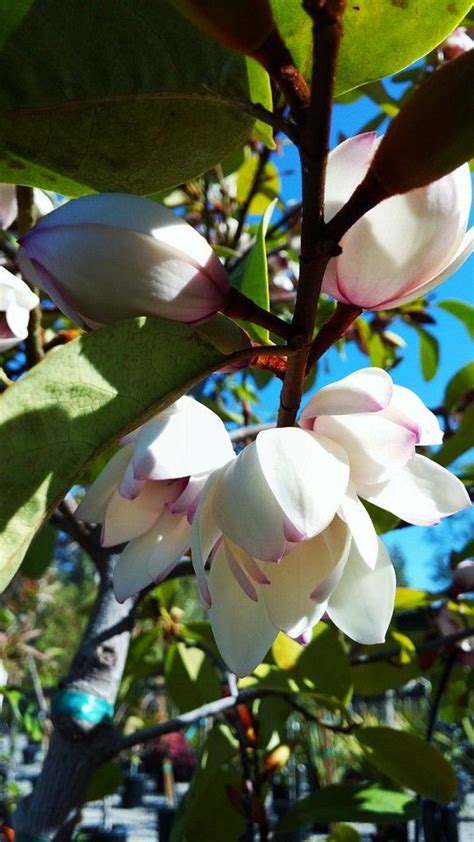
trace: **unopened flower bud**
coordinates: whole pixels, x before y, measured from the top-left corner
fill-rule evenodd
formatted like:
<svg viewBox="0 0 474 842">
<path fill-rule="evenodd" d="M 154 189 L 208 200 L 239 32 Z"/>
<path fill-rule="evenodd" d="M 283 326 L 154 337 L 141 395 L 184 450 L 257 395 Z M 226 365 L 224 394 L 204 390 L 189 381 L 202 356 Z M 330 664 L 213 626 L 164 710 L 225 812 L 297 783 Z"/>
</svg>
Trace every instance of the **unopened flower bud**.
<svg viewBox="0 0 474 842">
<path fill-rule="evenodd" d="M 17 262 L 26 279 L 46 291 L 62 312 L 80 324 L 93 327 L 136 316 L 157 316 L 188 323 L 204 322 L 219 310 L 230 287 L 228 275 L 216 255 L 203 237 L 183 220 L 156 202 L 128 194 L 96 194 L 68 202 L 39 221 L 22 240 Z"/>
<path fill-rule="evenodd" d="M 466 559 L 457 565 L 452 572 L 452 581 L 451 592 L 456 595 L 458 594 L 474 592 L 474 560 L 470 559 Z"/>
</svg>

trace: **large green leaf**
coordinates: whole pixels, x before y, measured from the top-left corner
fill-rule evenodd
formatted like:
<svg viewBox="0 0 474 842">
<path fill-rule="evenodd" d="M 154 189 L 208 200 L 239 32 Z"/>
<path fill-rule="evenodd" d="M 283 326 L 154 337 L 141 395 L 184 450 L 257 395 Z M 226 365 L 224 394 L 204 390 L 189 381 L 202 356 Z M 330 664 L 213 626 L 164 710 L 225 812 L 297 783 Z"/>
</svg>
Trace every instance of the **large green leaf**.
<svg viewBox="0 0 474 842">
<path fill-rule="evenodd" d="M 470 362 L 461 369 L 451 378 L 446 387 L 443 402 L 444 405 L 448 411 L 452 411 L 465 396 L 474 389 L 474 362 Z"/>
<path fill-rule="evenodd" d="M 335 697 L 345 702 L 349 701 L 352 691 L 349 657 L 342 643 L 340 634 L 333 626 L 320 623 L 314 628 L 312 640 L 304 650 L 289 674 L 303 687 L 313 688 L 319 693 Z"/>
<path fill-rule="evenodd" d="M 344 35 L 341 45 L 338 70 L 336 80 L 336 92 L 340 94 L 366 83 L 401 70 L 430 51 L 446 37 L 462 19 L 471 6 L 471 0 L 458 0 L 454 3 L 425 0 L 359 0 L 347 4 L 344 20 Z M 298 65 L 305 75 L 309 75 L 311 63 L 311 26 L 309 17 L 303 10 L 300 0 L 272 0 L 272 7 L 279 26 L 289 44 Z"/>
<path fill-rule="evenodd" d="M 220 694 L 220 684 L 216 671 L 205 653 L 196 647 L 188 647 L 182 643 L 174 643 L 167 649 L 164 669 L 168 694 L 176 705 L 180 713 L 190 710 L 218 698 Z"/>
<path fill-rule="evenodd" d="M 465 301 L 459 300 L 445 300 L 437 302 L 437 306 L 441 308 L 455 317 L 463 323 L 471 338 L 474 339 L 474 306 Z"/>
<path fill-rule="evenodd" d="M 188 327 L 170 321 L 155 319 L 136 319 L 115 324 L 80 338 L 49 354 L 43 361 L 0 397 L 0 460 L 3 467 L 0 476 L 0 589 L 4 588 L 16 571 L 36 531 L 57 505 L 90 461 L 112 440 L 144 419 L 168 405 L 226 359 Z"/>
<path fill-rule="evenodd" d="M 470 404 L 464 412 L 459 425 L 455 433 L 448 438 L 434 458 L 439 464 L 446 467 L 469 450 L 474 446 L 474 404 Z"/>
<path fill-rule="evenodd" d="M 409 821 L 416 816 L 416 807 L 414 799 L 402 792 L 381 787 L 377 785 L 349 785 L 339 784 L 328 786 L 316 791 L 307 798 L 299 801 L 283 818 L 278 827 L 278 832 L 289 831 L 295 828 L 316 823 L 347 821 L 360 822 L 388 823 Z"/>
<path fill-rule="evenodd" d="M 82 0 L 17 0 L 13 3 L 0 2 L 0 73 L 2 80 L 0 95 L 0 181 L 30 183 L 73 196 L 94 190 L 154 193 L 195 177 L 218 162 L 247 139 L 255 120 L 243 111 L 239 103 L 252 100 L 272 108 L 267 75 L 258 64 L 222 47 L 197 30 L 164 0 L 100 0 L 86 7 Z"/>
<path fill-rule="evenodd" d="M 265 239 L 269 223 L 277 200 L 275 198 L 265 209 L 257 232 L 255 244 L 250 254 L 245 261 L 241 287 L 243 293 L 265 310 L 270 310 L 266 245 Z M 257 341 L 268 344 L 270 331 L 257 325 L 248 325 L 249 332 Z"/>
<path fill-rule="evenodd" d="M 382 773 L 400 785 L 408 788 L 429 799 L 443 803 L 451 802 L 456 792 L 456 777 L 453 767 L 435 747 L 414 734 L 386 727 L 369 727 L 358 730 L 355 735 L 371 763 Z"/>
</svg>

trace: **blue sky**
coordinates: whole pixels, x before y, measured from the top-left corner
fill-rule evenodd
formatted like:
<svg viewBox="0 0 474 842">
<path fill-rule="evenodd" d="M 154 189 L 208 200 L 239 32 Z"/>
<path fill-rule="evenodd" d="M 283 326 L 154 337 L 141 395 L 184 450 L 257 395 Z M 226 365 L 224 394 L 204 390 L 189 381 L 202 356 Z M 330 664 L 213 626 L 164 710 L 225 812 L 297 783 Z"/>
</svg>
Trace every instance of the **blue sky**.
<svg viewBox="0 0 474 842">
<path fill-rule="evenodd" d="M 415 391 L 429 407 L 441 404 L 446 383 L 463 366 L 473 358 L 472 342 L 466 330 L 458 320 L 440 309 L 432 310 L 438 324 L 428 327 L 440 342 L 440 365 L 434 378 L 429 383 L 423 379 L 418 356 L 418 339 L 413 329 L 399 322 L 394 329 L 408 343 L 403 352 L 403 361 L 392 372 L 394 381 Z M 396 531 L 384 537 L 388 547 L 399 546 L 407 561 L 406 572 L 411 586 L 430 589 L 434 587 L 434 559 L 438 552 L 447 552 L 450 545 L 455 549 L 464 544 L 466 530 L 474 531 L 474 517 L 472 511 L 448 519 L 437 527 L 424 528 L 416 527 Z M 339 132 L 349 135 L 356 134 L 364 124 L 377 113 L 377 108 L 366 96 L 349 106 L 335 106 L 331 138 L 331 147 L 337 144 Z M 432 299 L 436 302 L 445 299 L 462 299 L 474 304 L 474 257 L 471 257 L 455 274 L 433 293 Z M 328 373 L 323 365 L 318 375 L 317 388 L 368 364 L 367 358 L 351 343 L 346 359 L 341 359 L 336 351 L 330 351 L 327 358 L 330 368 Z M 288 144 L 275 161 L 282 172 L 283 197 L 299 200 L 300 196 L 298 157 L 295 148 Z M 280 383 L 274 380 L 262 393 L 261 415 L 266 418 L 274 415 L 279 399 Z M 471 209 L 471 225 L 474 225 L 474 211 Z"/>
</svg>

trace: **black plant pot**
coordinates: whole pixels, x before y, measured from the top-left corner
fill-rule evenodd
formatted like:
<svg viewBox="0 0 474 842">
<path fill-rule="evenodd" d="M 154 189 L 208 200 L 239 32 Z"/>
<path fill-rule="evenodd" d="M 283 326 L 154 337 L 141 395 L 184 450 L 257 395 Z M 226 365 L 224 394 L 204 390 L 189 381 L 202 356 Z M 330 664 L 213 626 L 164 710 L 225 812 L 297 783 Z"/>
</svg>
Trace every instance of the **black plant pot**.
<svg viewBox="0 0 474 842">
<path fill-rule="evenodd" d="M 89 842 L 127 842 L 128 832 L 126 825 L 116 824 L 110 828 L 98 827 L 100 826 L 87 828 L 87 831 Z"/>
<path fill-rule="evenodd" d="M 175 805 L 165 804 L 158 805 L 157 818 L 158 832 L 159 842 L 169 842 L 177 809 Z"/>
<path fill-rule="evenodd" d="M 142 806 L 143 797 L 145 790 L 146 775 L 142 773 L 130 773 L 125 775 L 121 806 L 130 809 Z"/>
<path fill-rule="evenodd" d="M 25 745 L 22 751 L 23 761 L 24 765 L 29 765 L 35 763 L 39 758 L 41 748 L 39 744 L 35 743 Z"/>
</svg>

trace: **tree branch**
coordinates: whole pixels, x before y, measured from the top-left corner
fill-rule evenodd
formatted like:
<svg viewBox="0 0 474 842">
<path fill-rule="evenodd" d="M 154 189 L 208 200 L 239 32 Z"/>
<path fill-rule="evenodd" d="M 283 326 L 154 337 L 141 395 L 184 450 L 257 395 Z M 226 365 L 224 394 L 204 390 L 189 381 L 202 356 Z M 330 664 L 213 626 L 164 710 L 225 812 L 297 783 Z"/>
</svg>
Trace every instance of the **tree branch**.
<svg viewBox="0 0 474 842">
<path fill-rule="evenodd" d="M 345 4 L 343 0 L 306 0 L 304 7 L 313 19 L 313 73 L 310 106 L 303 132 L 300 150 L 302 165 L 302 187 L 303 209 L 301 237 L 300 275 L 292 325 L 294 336 L 303 337 L 303 348 L 290 359 L 281 395 L 278 426 L 293 426 L 301 399 L 323 277 L 329 259 L 340 252 L 334 243 L 328 242 L 324 228 L 324 193 L 334 81 L 342 29 L 341 21 Z"/>
<path fill-rule="evenodd" d="M 30 311 L 28 327 L 28 334 L 25 340 L 25 354 L 28 369 L 39 363 L 44 356 L 41 334 L 41 329 L 42 313 L 40 305 Z M 18 232 L 20 236 L 24 235 L 33 225 L 35 220 L 34 215 L 34 192 L 32 187 L 24 186 L 16 186 L 16 194 L 18 209 Z M 35 287 L 31 288 L 36 295 L 40 291 Z"/>
</svg>

